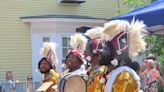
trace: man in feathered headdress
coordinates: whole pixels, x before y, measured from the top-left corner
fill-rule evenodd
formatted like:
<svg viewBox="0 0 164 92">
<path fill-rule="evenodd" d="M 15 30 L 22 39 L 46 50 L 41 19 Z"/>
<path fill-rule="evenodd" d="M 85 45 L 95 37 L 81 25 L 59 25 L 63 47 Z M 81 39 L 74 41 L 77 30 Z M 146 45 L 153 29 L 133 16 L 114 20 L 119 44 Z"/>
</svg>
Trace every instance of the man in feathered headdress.
<svg viewBox="0 0 164 92">
<path fill-rule="evenodd" d="M 72 47 L 68 50 L 68 54 L 65 59 L 63 66 L 67 68 L 67 70 L 65 70 L 65 71 L 61 73 L 61 79 L 59 83 L 59 92 L 86 92 L 86 88 L 85 81 L 83 78 L 83 77 L 86 73 L 86 67 L 85 69 L 86 62 L 84 58 L 84 53 L 83 53 L 86 47 L 86 45 L 87 39 L 79 33 L 75 34 L 70 37 L 70 47 Z"/>
<path fill-rule="evenodd" d="M 102 39 L 104 40 L 104 49 L 102 55 L 101 53 L 100 65 L 105 65 L 108 67 L 106 72 L 105 72 L 103 77 L 102 80 L 108 80 L 106 84 L 106 88 L 105 92 L 138 92 L 139 90 L 139 86 L 138 81 L 139 83 L 139 78 L 137 74 L 130 68 L 127 66 L 130 66 L 132 63 L 131 58 L 138 53 L 138 51 L 144 50 L 145 48 L 146 43 L 144 41 L 141 34 L 141 31 L 145 31 L 145 24 L 144 26 L 143 22 L 137 21 L 133 21 L 130 23 L 124 20 L 114 20 L 109 22 L 104 25 L 103 35 Z M 112 74 L 114 73 L 115 74 L 119 74 L 114 78 L 112 78 Z M 124 73 L 119 73 L 117 73 L 121 71 Z M 121 67 L 123 68 L 118 68 Z M 128 72 L 130 71 L 131 73 Z M 112 88 L 111 86 L 112 84 Z"/>
<path fill-rule="evenodd" d="M 99 56 L 101 51 L 102 53 L 103 48 L 102 50 L 103 47 L 102 46 L 101 38 L 103 27 L 97 27 L 87 30 L 87 32 L 83 34 L 88 38 L 87 46 L 86 44 L 85 56 L 88 62 L 92 63 L 91 64 L 92 69 L 94 69 L 98 66 L 98 62 Z"/>
<path fill-rule="evenodd" d="M 54 71 L 54 67 L 56 67 L 58 60 L 57 61 L 56 47 L 55 43 L 49 42 L 45 42 L 44 44 L 43 42 L 43 47 L 41 48 L 40 53 L 42 56 L 42 57 L 38 64 L 38 67 L 40 71 L 43 75 L 42 80 L 42 84 L 37 90 L 37 92 L 53 92 L 56 90 L 51 87 L 57 84 L 59 79 L 59 75 L 55 69 Z"/>
<path fill-rule="evenodd" d="M 83 34 L 89 39 L 86 46 L 85 55 L 85 57 L 89 64 L 90 62 L 91 66 L 89 67 L 87 68 L 89 68 L 87 72 L 88 76 L 87 85 L 87 92 L 92 92 L 96 91 L 100 92 L 99 81 L 101 77 L 100 77 L 103 73 L 104 72 L 104 68 L 103 66 L 99 67 L 98 63 L 99 64 L 100 53 L 101 53 L 103 49 L 101 40 L 102 30 L 103 32 L 103 27 L 97 27 L 87 30 L 87 32 Z"/>
<path fill-rule="evenodd" d="M 71 47 L 69 51 L 68 50 L 68 55 L 67 55 L 64 63 L 66 63 L 63 65 L 69 69 L 65 72 L 77 74 L 79 75 L 84 74 L 86 73 L 85 68 L 86 61 L 84 59 L 84 53 L 83 53 L 85 49 L 87 40 L 84 36 L 81 35 L 83 34 L 76 34 L 70 37 L 70 47 Z"/>
</svg>

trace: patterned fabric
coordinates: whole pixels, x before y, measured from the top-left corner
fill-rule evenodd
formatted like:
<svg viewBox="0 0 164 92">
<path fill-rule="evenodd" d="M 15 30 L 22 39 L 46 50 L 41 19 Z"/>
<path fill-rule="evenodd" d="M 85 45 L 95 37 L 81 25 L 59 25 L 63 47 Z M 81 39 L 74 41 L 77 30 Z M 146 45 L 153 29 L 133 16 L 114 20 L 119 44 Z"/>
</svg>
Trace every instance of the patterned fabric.
<svg viewBox="0 0 164 92">
<path fill-rule="evenodd" d="M 67 74 L 69 74 L 69 69 L 66 69 L 66 70 L 60 73 L 59 79 L 61 79 Z"/>
<path fill-rule="evenodd" d="M 115 80 L 115 81 L 112 88 L 112 92 L 138 92 L 138 87 L 137 83 L 130 73 L 128 72 L 123 72 L 119 74 Z"/>
<path fill-rule="evenodd" d="M 91 78 L 90 76 L 87 82 L 87 92 L 103 92 L 102 89 L 102 84 L 100 84 L 100 80 L 103 75 L 105 68 L 104 66 L 100 66 L 102 67 L 97 67 L 95 71 L 91 72 L 90 73 Z"/>
<path fill-rule="evenodd" d="M 69 51 L 68 49 L 68 54 L 74 54 L 76 56 L 81 56 L 81 52 L 82 53 L 80 50 L 70 49 Z"/>
<path fill-rule="evenodd" d="M 147 71 L 149 70 L 146 70 L 141 73 L 141 77 L 143 78 L 145 84 L 145 88 L 147 88 L 147 91 L 150 92 L 158 92 L 157 89 L 157 85 L 156 80 L 159 76 L 160 78 L 160 73 L 155 69 L 150 69 L 152 70 Z"/>
<path fill-rule="evenodd" d="M 108 78 L 106 85 L 105 90 L 104 92 L 139 92 L 140 86 L 140 78 L 134 70 L 127 66 L 123 66 L 119 67 L 110 72 L 110 73 L 107 78 Z"/>
<path fill-rule="evenodd" d="M 128 47 L 129 45 L 128 41 L 129 43 L 128 38 L 128 34 L 125 30 L 125 33 L 124 31 L 120 33 L 114 37 L 111 41 L 112 44 L 116 50 L 117 54 L 118 55 L 128 52 L 128 48 L 130 47 Z"/>
<path fill-rule="evenodd" d="M 42 83 L 47 82 L 53 82 L 53 85 L 56 85 L 58 83 L 59 79 L 59 74 L 56 72 L 51 72 L 48 74 L 49 75 L 45 77 L 45 75 L 43 79 L 42 78 Z M 52 92 L 52 90 L 53 89 L 49 89 L 45 92 Z M 54 89 L 53 91 L 54 92 Z"/>
</svg>

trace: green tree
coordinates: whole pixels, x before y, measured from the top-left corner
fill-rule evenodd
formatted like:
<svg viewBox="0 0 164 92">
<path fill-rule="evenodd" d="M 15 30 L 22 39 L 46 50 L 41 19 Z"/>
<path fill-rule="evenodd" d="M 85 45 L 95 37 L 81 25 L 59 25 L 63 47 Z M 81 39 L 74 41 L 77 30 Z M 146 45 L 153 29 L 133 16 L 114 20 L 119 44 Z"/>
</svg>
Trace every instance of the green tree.
<svg viewBox="0 0 164 92">
<path fill-rule="evenodd" d="M 152 0 L 123 0 L 124 4 L 126 4 L 130 5 L 130 6 L 132 9 L 146 4 L 152 2 Z"/>
<path fill-rule="evenodd" d="M 123 3 L 128 5 L 133 9 L 146 4 L 156 1 L 157 0 L 123 0 Z"/>
<path fill-rule="evenodd" d="M 164 70 L 163 72 L 164 68 L 164 35 L 149 35 L 145 37 L 145 41 L 147 42 L 147 48 L 148 48 L 146 52 L 147 53 L 152 53 L 156 55 L 158 60 L 159 60 L 160 67 L 162 71 L 161 70 L 162 74 L 164 74 Z"/>
</svg>

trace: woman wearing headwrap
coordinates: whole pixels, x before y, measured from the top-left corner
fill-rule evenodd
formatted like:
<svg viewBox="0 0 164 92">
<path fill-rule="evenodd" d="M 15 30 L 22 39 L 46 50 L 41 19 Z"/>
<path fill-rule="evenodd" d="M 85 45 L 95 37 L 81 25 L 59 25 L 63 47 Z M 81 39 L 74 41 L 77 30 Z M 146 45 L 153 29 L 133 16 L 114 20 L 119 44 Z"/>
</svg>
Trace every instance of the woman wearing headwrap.
<svg viewBox="0 0 164 92">
<path fill-rule="evenodd" d="M 37 92 L 53 92 L 58 88 L 55 88 L 57 83 L 58 83 L 59 79 L 59 75 L 57 71 L 53 69 L 55 68 L 53 67 L 56 67 L 58 60 L 57 61 L 56 47 L 55 43 L 49 42 L 45 42 L 44 44 L 43 42 L 43 47 L 41 48 L 40 53 L 42 56 L 42 57 L 38 64 L 38 67 L 40 71 L 43 76 L 42 77 L 42 84 L 37 90 Z"/>
</svg>

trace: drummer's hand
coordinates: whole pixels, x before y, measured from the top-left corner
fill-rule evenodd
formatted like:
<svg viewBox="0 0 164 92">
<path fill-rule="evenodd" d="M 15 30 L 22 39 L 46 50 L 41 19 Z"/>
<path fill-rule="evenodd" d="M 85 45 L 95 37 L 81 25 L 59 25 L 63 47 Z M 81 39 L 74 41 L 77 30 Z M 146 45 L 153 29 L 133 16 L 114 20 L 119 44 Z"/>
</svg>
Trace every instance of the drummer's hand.
<svg viewBox="0 0 164 92">
<path fill-rule="evenodd" d="M 54 92 L 57 92 L 57 85 L 55 85 L 51 87 L 53 88 L 52 89 L 56 91 Z"/>
</svg>

